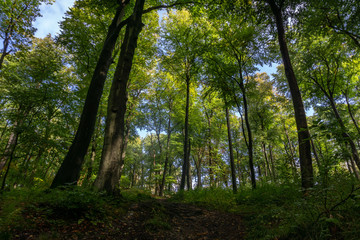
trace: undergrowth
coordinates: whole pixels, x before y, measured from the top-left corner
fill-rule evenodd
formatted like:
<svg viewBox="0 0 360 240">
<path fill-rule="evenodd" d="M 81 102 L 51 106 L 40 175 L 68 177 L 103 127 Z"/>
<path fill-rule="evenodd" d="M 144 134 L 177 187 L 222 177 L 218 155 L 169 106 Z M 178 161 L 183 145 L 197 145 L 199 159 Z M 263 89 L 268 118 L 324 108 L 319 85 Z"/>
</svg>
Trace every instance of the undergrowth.
<svg viewBox="0 0 360 240">
<path fill-rule="evenodd" d="M 172 201 L 189 203 L 207 208 L 237 213 L 241 215 L 246 226 L 246 239 L 252 240 L 265 239 L 313 239 L 347 239 L 352 240 L 359 239 L 360 235 L 360 194 L 359 183 L 346 176 L 339 175 L 324 184 L 317 183 L 314 187 L 306 192 L 303 192 L 298 185 L 292 184 L 259 184 L 257 188 L 253 190 L 248 188 L 240 189 L 238 194 L 234 195 L 231 190 L 216 188 L 200 189 L 196 190 L 179 192 L 172 197 Z"/>
<path fill-rule="evenodd" d="M 247 226 L 247 239 L 314 239 L 347 239 L 351 240 L 359 239 L 360 233 L 360 192 L 352 182 L 353 180 L 340 175 L 331 182 L 327 183 L 326 187 L 319 184 L 306 192 L 302 192 L 297 185 L 272 185 L 268 184 L 260 186 L 256 190 L 246 189 L 242 190 L 236 197 L 238 212 L 242 214 L 244 221 Z"/>
<path fill-rule="evenodd" d="M 105 194 L 88 189 L 79 187 L 69 187 L 60 189 L 39 189 L 35 188 L 29 189 L 18 189 L 8 192 L 4 192 L 0 197 L 0 239 L 9 239 L 16 238 L 17 234 L 25 230 L 36 231 L 37 228 L 46 230 L 56 232 L 58 227 L 71 224 L 77 225 L 86 224 L 94 226 L 110 224 L 114 220 L 125 214 L 129 205 L 135 202 L 143 201 L 152 197 L 146 192 L 135 190 L 123 191 L 121 196 L 109 196 Z"/>
<path fill-rule="evenodd" d="M 209 208 L 210 209 L 215 209 L 219 210 L 230 211 L 234 210 L 235 203 L 235 197 L 231 190 L 227 189 L 217 188 L 206 188 L 202 189 L 198 189 L 189 191 L 182 191 L 172 196 L 172 201 L 188 203 Z"/>
<path fill-rule="evenodd" d="M 183 191 L 173 195 L 170 201 L 197 205 L 208 209 L 231 212 L 242 216 L 243 223 L 246 227 L 246 240 L 263 239 L 346 239 L 352 240 L 359 239 L 360 233 L 360 192 L 359 183 L 348 177 L 340 175 L 324 182 L 318 181 L 316 185 L 305 193 L 297 185 L 285 184 L 281 185 L 271 184 L 261 184 L 254 190 L 247 188 L 239 189 L 239 193 L 234 195 L 230 189 L 208 188 L 189 191 Z M 143 207 L 149 202 L 148 206 L 156 206 L 150 192 L 136 189 L 125 190 L 121 192 L 121 196 L 111 196 L 80 187 L 73 187 L 60 190 L 28 189 L 13 190 L 0 195 L 0 239 L 13 239 L 14 235 L 24 230 L 40 228 L 49 230 L 44 238 L 49 239 L 62 233 L 57 232 L 57 228 L 67 224 L 96 226 L 102 229 L 109 226 L 121 216 L 125 214 L 131 204 L 141 202 Z M 168 222 L 168 217 L 161 204 L 150 209 L 152 218 L 147 219 L 145 225 L 147 229 L 156 231 L 170 229 Z"/>
</svg>

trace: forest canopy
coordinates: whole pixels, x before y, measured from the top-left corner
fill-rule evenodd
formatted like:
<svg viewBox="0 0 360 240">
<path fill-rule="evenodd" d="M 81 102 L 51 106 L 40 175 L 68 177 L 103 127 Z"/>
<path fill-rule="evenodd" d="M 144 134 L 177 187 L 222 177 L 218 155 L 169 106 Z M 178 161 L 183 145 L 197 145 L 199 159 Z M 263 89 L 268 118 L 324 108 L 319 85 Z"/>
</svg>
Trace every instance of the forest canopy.
<svg viewBox="0 0 360 240">
<path fill-rule="evenodd" d="M 305 1 L 272 0 L 246 1 L 126 0 L 116 1 L 76 0 L 61 22 L 59 35 L 35 38 L 33 22 L 40 13 L 39 6 L 53 1 L 18 0 L 1 2 L 0 31 L 2 46 L 0 64 L 0 173 L 2 190 L 38 185 L 54 188 L 68 185 L 91 186 L 97 190 L 113 194 L 121 189 L 136 188 L 148 190 L 157 195 L 189 189 L 210 187 L 231 188 L 235 194 L 239 188 L 256 188 L 258 184 L 296 184 L 305 191 L 317 185 L 322 185 L 338 174 L 359 180 L 360 160 L 359 156 L 360 138 L 359 118 L 360 50 L 359 7 L 355 0 Z M 259 71 L 265 67 L 278 68 L 274 74 Z"/>
</svg>

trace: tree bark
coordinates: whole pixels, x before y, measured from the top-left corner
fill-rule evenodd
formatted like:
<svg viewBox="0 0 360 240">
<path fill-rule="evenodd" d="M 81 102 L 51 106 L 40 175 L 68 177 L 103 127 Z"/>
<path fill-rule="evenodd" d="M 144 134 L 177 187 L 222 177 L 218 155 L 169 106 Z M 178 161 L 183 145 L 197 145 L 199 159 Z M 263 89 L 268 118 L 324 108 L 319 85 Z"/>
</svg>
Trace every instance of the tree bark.
<svg viewBox="0 0 360 240">
<path fill-rule="evenodd" d="M 190 77 L 187 73 L 186 80 L 186 104 L 185 115 L 184 134 L 184 151 L 183 149 L 184 154 L 182 170 L 182 173 L 180 186 L 180 190 L 184 190 L 185 188 L 185 182 L 187 181 L 188 177 L 189 170 L 191 170 L 187 168 L 190 166 L 189 161 L 189 149 L 188 145 L 189 141 L 188 129 L 189 115 L 189 111 L 190 91 Z M 189 182 L 188 184 L 188 191 L 189 189 Z"/>
<path fill-rule="evenodd" d="M 253 160 L 253 142 L 251 129 L 249 120 L 248 111 L 248 106 L 246 94 L 246 90 L 244 85 L 244 81 L 242 71 L 242 66 L 241 61 L 237 56 L 237 60 L 239 65 L 240 81 L 235 80 L 237 81 L 236 82 L 240 88 L 242 93 L 243 102 L 244 114 L 245 122 L 248 138 L 246 141 L 246 136 L 245 132 L 244 123 L 241 110 L 240 105 L 237 100 L 236 96 L 234 96 L 234 99 L 237 105 L 238 110 L 241 117 L 242 130 L 244 137 L 246 146 L 247 146 L 249 157 L 249 164 L 250 176 L 252 187 L 254 190 L 256 188 L 256 184 L 255 171 Z"/>
<path fill-rule="evenodd" d="M 272 172 L 273 174 L 273 178 L 274 182 L 278 181 L 276 179 L 276 174 L 274 160 L 272 151 L 272 147 L 269 143 L 269 154 L 271 165 Z"/>
<path fill-rule="evenodd" d="M 307 189 L 313 187 L 313 169 L 312 164 L 311 151 L 310 136 L 307 123 L 306 115 L 300 91 L 298 86 L 296 77 L 293 70 L 286 42 L 284 26 L 282 13 L 282 9 L 277 5 L 275 0 L 266 0 L 269 4 L 276 21 L 277 32 L 278 34 L 278 40 L 285 70 L 286 77 L 289 85 L 293 103 L 296 123 L 298 134 L 299 150 L 300 160 L 301 174 L 301 178 L 302 188 Z"/>
<path fill-rule="evenodd" d="M 232 183 L 233 193 L 236 194 L 237 192 L 237 188 L 235 168 L 234 158 L 232 142 L 231 129 L 230 119 L 228 106 L 227 106 L 225 102 L 226 119 L 227 125 L 228 138 L 229 150 L 229 154 L 231 171 Z"/>
<path fill-rule="evenodd" d="M 212 135 L 211 128 L 211 119 L 213 115 L 213 111 L 212 113 L 211 109 L 209 114 L 206 109 L 205 104 L 204 105 L 205 111 L 205 115 L 207 119 L 208 125 L 208 134 L 207 138 L 208 150 L 208 155 L 209 173 L 209 183 L 210 187 L 212 187 L 214 180 L 213 172 L 212 167 L 212 146 L 211 139 Z"/>
<path fill-rule="evenodd" d="M 121 176 L 121 172 L 124 164 L 125 149 L 126 145 L 125 116 L 127 105 L 128 96 L 127 87 L 133 59 L 137 45 L 137 41 L 143 25 L 142 20 L 143 9 L 145 0 L 137 0 L 135 4 L 134 10 L 132 15 L 129 19 L 126 29 L 124 40 L 121 46 L 121 50 L 117 66 L 115 72 L 109 96 L 104 142 L 101 160 L 99 172 L 94 185 L 99 191 L 105 191 L 111 194 L 115 193 L 117 187 Z"/>
<path fill-rule="evenodd" d="M 106 38 L 94 72 L 92 78 L 85 101 L 84 107 L 81 116 L 79 125 L 74 139 L 65 158 L 52 183 L 51 188 L 54 188 L 58 186 L 69 184 L 75 185 L 79 179 L 80 173 L 84 160 L 85 155 L 88 149 L 95 126 L 96 118 L 100 101 L 103 91 L 104 85 L 110 65 L 113 61 L 113 56 L 112 56 L 121 28 L 126 24 L 122 21 L 125 11 L 125 9 L 129 2 L 129 0 L 122 0 L 118 8 L 110 26 L 109 27 Z"/>
<path fill-rule="evenodd" d="M 9 159 L 8 161 L 8 165 L 5 172 L 2 183 L 1 187 L 1 191 L 3 191 L 5 187 L 6 179 L 11 165 L 11 161 L 12 162 L 15 149 L 15 146 L 16 148 L 18 138 L 16 137 L 14 144 L 14 147 L 10 153 Z"/>
<path fill-rule="evenodd" d="M 191 139 L 189 138 L 188 150 L 188 154 L 187 159 L 188 157 L 187 166 L 187 175 L 186 179 L 187 185 L 187 189 L 190 190 L 192 189 L 192 184 L 191 167 L 190 161 L 191 145 Z"/>
<path fill-rule="evenodd" d="M 352 112 L 350 103 L 349 102 L 348 96 L 346 92 L 344 92 L 343 95 L 344 95 L 346 100 L 347 106 L 348 111 L 354 125 L 357 130 L 357 131 L 360 136 L 360 129 L 356 121 Z"/>
<path fill-rule="evenodd" d="M 346 141 L 349 143 L 352 154 L 353 159 L 360 170 L 360 160 L 356 146 L 350 135 L 349 135 L 347 131 L 344 123 L 338 111 L 336 106 L 335 101 L 332 96 L 328 95 L 327 96 L 328 98 L 332 109 L 337 120 L 339 125 L 342 132 L 342 135 L 345 141 Z"/>
<path fill-rule="evenodd" d="M 165 184 L 166 175 L 168 166 L 170 151 L 171 130 L 171 116 L 172 106 L 172 102 L 170 99 L 169 106 L 169 113 L 168 120 L 167 133 L 166 152 L 164 167 L 163 173 L 162 180 L 160 185 L 159 196 L 163 196 L 163 192 Z"/>
</svg>

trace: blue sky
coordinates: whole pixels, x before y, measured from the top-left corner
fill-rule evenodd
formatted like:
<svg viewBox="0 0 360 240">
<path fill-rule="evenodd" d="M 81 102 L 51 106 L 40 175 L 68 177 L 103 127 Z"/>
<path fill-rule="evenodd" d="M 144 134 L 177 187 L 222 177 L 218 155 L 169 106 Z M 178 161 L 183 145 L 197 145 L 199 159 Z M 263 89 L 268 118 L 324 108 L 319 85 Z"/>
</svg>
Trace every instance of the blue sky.
<svg viewBox="0 0 360 240">
<path fill-rule="evenodd" d="M 35 36 L 39 38 L 43 38 L 44 37 L 50 33 L 53 37 L 56 33 L 60 33 L 59 23 L 62 19 L 65 13 L 68 9 L 70 7 L 73 5 L 74 0 L 56 0 L 56 2 L 51 5 L 46 5 L 44 4 L 40 6 L 40 10 L 42 15 L 42 17 L 37 18 L 37 19 L 34 24 L 34 27 L 38 29 L 36 33 L 35 32 Z"/>
</svg>

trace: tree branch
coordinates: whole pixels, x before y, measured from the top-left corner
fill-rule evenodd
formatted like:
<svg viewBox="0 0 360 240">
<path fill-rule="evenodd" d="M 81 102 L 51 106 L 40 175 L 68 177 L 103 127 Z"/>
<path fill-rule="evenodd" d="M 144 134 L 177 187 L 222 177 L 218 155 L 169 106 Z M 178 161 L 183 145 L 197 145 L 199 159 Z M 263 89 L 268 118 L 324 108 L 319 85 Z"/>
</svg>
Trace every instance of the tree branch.
<svg viewBox="0 0 360 240">
<path fill-rule="evenodd" d="M 187 1 L 185 2 L 176 2 L 172 4 L 168 5 L 162 5 L 154 6 L 144 10 L 143 13 L 144 14 L 148 13 L 154 10 L 166 9 L 174 7 L 179 5 L 194 4 L 199 3 L 195 1 Z"/>
</svg>

